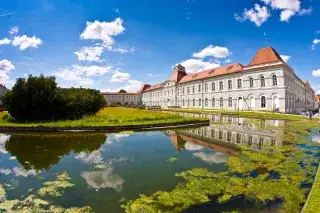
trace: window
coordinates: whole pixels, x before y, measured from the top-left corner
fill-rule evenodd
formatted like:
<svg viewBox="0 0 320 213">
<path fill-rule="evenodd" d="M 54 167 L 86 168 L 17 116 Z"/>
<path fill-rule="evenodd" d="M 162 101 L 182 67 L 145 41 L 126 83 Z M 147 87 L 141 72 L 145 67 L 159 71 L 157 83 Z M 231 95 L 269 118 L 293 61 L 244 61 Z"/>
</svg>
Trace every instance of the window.
<svg viewBox="0 0 320 213">
<path fill-rule="evenodd" d="M 208 99 L 206 97 L 205 102 L 205 107 L 209 106 L 208 105 Z"/>
<path fill-rule="evenodd" d="M 182 106 L 185 106 L 185 100 L 182 100 Z"/>
<path fill-rule="evenodd" d="M 223 82 L 221 80 L 219 83 L 219 89 L 222 90 L 223 90 Z"/>
<path fill-rule="evenodd" d="M 232 89 L 232 81 L 230 80 L 228 80 L 228 89 Z"/>
<path fill-rule="evenodd" d="M 215 107 L 215 98 L 212 98 L 212 107 Z"/>
<path fill-rule="evenodd" d="M 261 99 L 261 108 L 266 108 L 266 100 L 265 96 L 262 96 Z"/>
<path fill-rule="evenodd" d="M 249 86 L 251 89 L 254 85 L 253 86 L 254 82 L 252 77 L 250 77 L 249 80 Z"/>
<path fill-rule="evenodd" d="M 184 95 L 185 91 L 185 88 L 183 87 L 182 92 Z"/>
<path fill-rule="evenodd" d="M 228 102 L 228 107 L 232 107 L 232 97 L 229 97 Z"/>
<path fill-rule="evenodd" d="M 212 86 L 212 91 L 215 91 L 215 83 L 213 81 Z"/>
<path fill-rule="evenodd" d="M 222 130 L 219 130 L 219 140 L 222 140 L 223 136 L 222 138 L 223 134 Z"/>
<path fill-rule="evenodd" d="M 188 98 L 187 103 L 188 108 L 190 106 L 190 102 Z"/>
<path fill-rule="evenodd" d="M 179 88 L 177 92 L 179 96 L 180 93 L 180 89 Z"/>
<path fill-rule="evenodd" d="M 198 87 L 198 91 L 200 94 L 201 90 L 201 85 L 199 83 Z"/>
<path fill-rule="evenodd" d="M 220 107 L 223 107 L 223 98 L 221 96 L 220 101 Z"/>
<path fill-rule="evenodd" d="M 277 77 L 278 76 L 274 75 L 272 77 L 273 86 L 277 86 Z"/>
<path fill-rule="evenodd" d="M 205 92 L 208 92 L 208 84 L 206 82 L 205 87 Z"/>
<path fill-rule="evenodd" d="M 265 80 L 264 76 L 261 76 L 260 79 L 261 83 L 261 87 L 264 87 L 265 85 Z"/>
<path fill-rule="evenodd" d="M 188 86 L 187 88 L 187 94 L 191 93 L 190 92 L 190 88 Z"/>
<path fill-rule="evenodd" d="M 227 141 L 230 142 L 231 142 L 231 132 L 227 132 Z"/>
<path fill-rule="evenodd" d="M 193 106 L 195 106 L 195 99 L 193 99 Z"/>
<path fill-rule="evenodd" d="M 173 89 L 171 92 L 173 96 Z"/>
<path fill-rule="evenodd" d="M 201 101 L 203 100 L 199 99 L 199 101 L 198 105 L 201 106 Z"/>
<path fill-rule="evenodd" d="M 193 86 L 192 89 L 192 93 L 195 93 L 195 86 Z"/>
<path fill-rule="evenodd" d="M 238 89 L 242 88 L 242 79 L 238 79 L 237 81 L 237 85 Z"/>
<path fill-rule="evenodd" d="M 237 133 L 236 136 L 236 143 L 240 143 L 241 141 L 241 137 L 240 133 Z"/>
</svg>

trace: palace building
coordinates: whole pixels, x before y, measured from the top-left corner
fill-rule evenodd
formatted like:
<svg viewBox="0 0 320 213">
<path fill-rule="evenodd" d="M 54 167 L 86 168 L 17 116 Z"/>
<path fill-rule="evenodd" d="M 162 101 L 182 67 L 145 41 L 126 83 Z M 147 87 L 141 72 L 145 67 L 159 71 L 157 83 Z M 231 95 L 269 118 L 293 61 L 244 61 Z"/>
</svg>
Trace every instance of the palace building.
<svg viewBox="0 0 320 213">
<path fill-rule="evenodd" d="M 316 108 L 316 104 L 315 92 L 307 81 L 303 81 L 296 75 L 294 71 L 280 56 L 272 47 L 266 47 L 258 50 L 256 54 L 248 65 L 243 65 L 239 63 L 235 63 L 225 66 L 207 70 L 193 74 L 187 74 L 184 67 L 180 64 L 174 67 L 173 73 L 167 81 L 154 85 L 145 85 L 133 96 L 139 96 L 137 103 L 141 103 L 147 106 L 159 106 L 163 108 L 172 107 L 209 109 L 214 108 L 220 108 L 234 110 L 274 110 L 287 113 L 297 113 L 307 110 L 312 110 Z M 113 102 L 108 102 L 109 96 L 122 96 L 125 94 L 103 93 L 109 105 Z"/>
</svg>

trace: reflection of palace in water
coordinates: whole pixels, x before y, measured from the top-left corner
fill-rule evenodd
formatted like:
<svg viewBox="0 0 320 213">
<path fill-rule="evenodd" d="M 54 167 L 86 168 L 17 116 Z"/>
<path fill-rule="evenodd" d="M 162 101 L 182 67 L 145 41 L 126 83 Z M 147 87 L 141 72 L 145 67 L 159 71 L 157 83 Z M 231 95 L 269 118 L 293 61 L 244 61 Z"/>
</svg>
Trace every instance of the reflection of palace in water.
<svg viewBox="0 0 320 213">
<path fill-rule="evenodd" d="M 246 119 L 237 117 L 213 115 L 194 113 L 184 113 L 184 115 L 196 117 L 207 117 L 213 122 L 210 126 L 206 126 L 198 128 L 182 130 L 168 131 L 165 133 L 169 136 L 175 147 L 179 151 L 183 149 L 186 142 L 190 142 L 196 144 L 213 149 L 217 150 L 217 151 L 229 154 L 235 154 L 237 149 L 239 149 L 238 145 L 246 145 L 256 149 L 261 149 L 262 146 L 266 145 L 277 146 L 281 146 L 283 142 L 282 140 L 283 130 L 277 128 L 271 128 L 284 125 L 284 121 L 274 120 L 256 120 L 253 122 L 245 122 Z"/>
</svg>

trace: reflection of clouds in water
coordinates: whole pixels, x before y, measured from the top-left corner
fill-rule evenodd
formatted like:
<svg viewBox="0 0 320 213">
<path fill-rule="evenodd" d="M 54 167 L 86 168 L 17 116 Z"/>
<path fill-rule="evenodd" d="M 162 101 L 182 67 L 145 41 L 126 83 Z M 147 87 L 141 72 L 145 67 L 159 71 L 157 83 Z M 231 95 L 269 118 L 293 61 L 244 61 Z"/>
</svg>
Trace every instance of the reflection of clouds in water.
<svg viewBox="0 0 320 213">
<path fill-rule="evenodd" d="M 0 135 L 0 153 L 6 154 L 7 153 L 8 153 L 5 148 L 5 144 L 10 138 L 10 136 L 9 135 L 1 134 Z"/>
<path fill-rule="evenodd" d="M 124 179 L 119 176 L 115 174 L 112 174 L 113 170 L 113 169 L 109 167 L 101 171 L 90 171 L 82 172 L 81 176 L 84 178 L 90 188 L 91 187 L 95 189 L 95 190 L 102 189 L 110 188 L 114 189 L 119 192 L 122 190 L 122 184 L 124 183 Z"/>
<path fill-rule="evenodd" d="M 14 174 L 14 175 L 18 177 L 19 176 L 25 177 L 32 176 L 36 176 L 37 173 L 36 170 L 33 169 L 29 170 L 25 170 L 24 168 L 20 167 L 14 167 L 12 170 L 12 171 Z"/>
<path fill-rule="evenodd" d="M 106 135 L 107 137 L 106 144 L 111 144 L 115 143 L 120 142 L 125 138 L 130 136 L 130 134 L 108 134 Z"/>
<path fill-rule="evenodd" d="M 184 146 L 186 150 L 193 151 L 198 151 L 203 149 L 204 147 L 197 144 L 192 143 L 190 142 L 186 142 Z"/>
<path fill-rule="evenodd" d="M 12 173 L 10 169 L 0 169 L 0 174 L 7 175 L 11 174 Z"/>
<path fill-rule="evenodd" d="M 311 140 L 312 138 L 312 142 L 315 142 L 320 143 L 320 134 L 316 134 L 312 135 Z"/>
<path fill-rule="evenodd" d="M 92 153 L 82 152 L 75 157 L 77 159 L 81 160 L 83 163 L 88 164 L 99 164 L 103 163 L 103 158 L 102 158 L 100 150 L 95 150 L 97 151 L 90 152 Z"/>
<path fill-rule="evenodd" d="M 227 156 L 225 154 L 217 152 L 217 153 L 208 154 L 203 152 L 197 152 L 193 154 L 193 155 L 210 164 L 217 164 L 226 162 Z"/>
</svg>

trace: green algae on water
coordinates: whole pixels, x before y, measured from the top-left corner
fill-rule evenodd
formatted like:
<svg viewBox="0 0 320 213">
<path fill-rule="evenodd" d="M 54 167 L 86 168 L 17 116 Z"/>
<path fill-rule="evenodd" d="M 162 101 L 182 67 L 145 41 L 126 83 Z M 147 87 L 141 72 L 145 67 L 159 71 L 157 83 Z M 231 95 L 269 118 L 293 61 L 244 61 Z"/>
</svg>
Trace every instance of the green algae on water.
<svg viewBox="0 0 320 213">
<path fill-rule="evenodd" d="M 63 195 L 65 187 L 66 188 L 72 187 L 75 185 L 70 181 L 71 179 L 67 173 L 68 172 L 63 172 L 62 174 L 58 175 L 55 181 L 50 181 L 43 183 L 44 186 L 38 190 L 39 195 L 42 196 L 46 196 L 59 197 Z"/>
<path fill-rule="evenodd" d="M 170 162 L 174 162 L 178 160 L 178 159 L 174 157 L 171 157 L 166 161 Z"/>
</svg>

